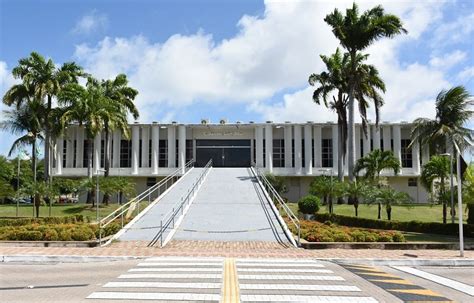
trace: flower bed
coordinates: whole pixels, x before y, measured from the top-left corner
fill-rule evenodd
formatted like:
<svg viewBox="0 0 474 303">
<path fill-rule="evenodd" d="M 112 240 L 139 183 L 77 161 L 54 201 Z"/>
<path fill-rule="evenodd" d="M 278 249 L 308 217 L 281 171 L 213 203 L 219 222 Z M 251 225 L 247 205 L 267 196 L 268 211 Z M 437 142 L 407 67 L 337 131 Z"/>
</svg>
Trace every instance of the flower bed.
<svg viewBox="0 0 474 303">
<path fill-rule="evenodd" d="M 380 230 L 357 228 L 353 228 L 344 226 L 340 226 L 330 222 L 321 223 L 316 221 L 301 220 L 301 238 L 302 238 L 310 242 L 405 242 L 405 238 L 401 232 L 389 230 Z M 289 226 L 293 233 L 296 233 L 296 228 L 292 225 Z"/>
</svg>

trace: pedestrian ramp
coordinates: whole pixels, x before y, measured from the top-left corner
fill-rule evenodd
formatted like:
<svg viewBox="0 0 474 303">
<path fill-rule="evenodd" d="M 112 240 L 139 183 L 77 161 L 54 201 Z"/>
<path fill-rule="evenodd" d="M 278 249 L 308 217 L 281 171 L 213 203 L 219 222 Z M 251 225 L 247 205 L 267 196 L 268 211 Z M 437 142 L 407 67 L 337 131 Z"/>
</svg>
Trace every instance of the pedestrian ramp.
<svg viewBox="0 0 474 303">
<path fill-rule="evenodd" d="M 141 302 L 145 301 L 166 302 L 174 301 L 185 302 L 308 302 L 373 303 L 378 301 L 354 284 L 353 280 L 346 280 L 342 269 L 330 263 L 309 259 L 305 260 L 297 259 L 245 259 L 219 258 L 153 257 L 142 261 L 133 268 L 107 283 L 99 290 L 90 294 L 87 298 L 89 302 Z"/>
<path fill-rule="evenodd" d="M 190 189 L 202 175 L 205 169 L 206 168 L 191 168 L 188 172 L 181 177 L 162 195 L 155 200 L 138 216 L 123 228 L 117 238 L 122 241 L 153 241 L 156 237 L 157 233 L 162 230 L 163 218 L 173 210 L 181 199 L 186 196 Z"/>
</svg>

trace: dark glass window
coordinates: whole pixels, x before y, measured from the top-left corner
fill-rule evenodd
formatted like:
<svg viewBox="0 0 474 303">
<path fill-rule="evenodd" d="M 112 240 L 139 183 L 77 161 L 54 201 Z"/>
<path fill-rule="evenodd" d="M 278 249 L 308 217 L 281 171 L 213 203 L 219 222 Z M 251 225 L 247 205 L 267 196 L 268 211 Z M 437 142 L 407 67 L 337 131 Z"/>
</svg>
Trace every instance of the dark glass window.
<svg viewBox="0 0 474 303">
<path fill-rule="evenodd" d="M 411 147 L 407 147 L 411 144 L 411 140 L 409 139 L 402 139 L 401 142 L 401 161 L 402 167 L 412 167 L 413 165 L 413 160 Z"/>
<path fill-rule="evenodd" d="M 105 140 L 101 140 L 101 143 L 100 158 L 101 156 L 100 161 L 100 167 L 105 167 Z"/>
<path fill-rule="evenodd" d="M 131 167 L 131 149 L 132 145 L 130 140 L 121 140 L 120 149 L 120 167 Z"/>
<path fill-rule="evenodd" d="M 178 167 L 179 165 L 179 140 L 176 140 L 175 143 L 175 167 Z"/>
<path fill-rule="evenodd" d="M 322 162 L 322 167 L 332 167 L 333 165 L 333 152 L 332 139 L 322 139 L 322 146 L 321 150 Z"/>
<path fill-rule="evenodd" d="M 148 187 L 154 186 L 156 183 L 156 178 L 154 177 L 148 177 L 146 183 Z"/>
<path fill-rule="evenodd" d="M 301 148 L 302 146 L 302 167 L 305 167 L 305 141 L 306 140 L 302 139 Z"/>
<path fill-rule="evenodd" d="M 149 166 L 151 166 L 152 160 L 152 140 L 149 140 L 148 151 L 148 160 Z"/>
<path fill-rule="evenodd" d="M 62 166 L 65 167 L 66 167 L 67 163 L 66 158 L 67 160 L 66 156 L 67 154 L 67 140 L 63 140 L 63 145 L 62 156 L 63 154 L 62 162 Z"/>
<path fill-rule="evenodd" d="M 391 150 L 394 151 L 394 142 L 392 138 L 390 143 L 391 145 Z"/>
<path fill-rule="evenodd" d="M 409 178 L 408 181 L 408 186 L 411 187 L 416 187 L 417 185 L 417 179 L 415 178 Z"/>
<path fill-rule="evenodd" d="M 273 140 L 273 166 L 276 167 L 283 167 L 285 166 L 284 157 L 284 140 L 282 139 L 275 139 L 277 140 Z"/>
<path fill-rule="evenodd" d="M 83 167 L 88 167 L 89 154 L 89 150 L 92 151 L 92 164 L 94 160 L 93 145 L 93 141 L 91 140 L 84 140 L 83 151 Z M 90 146 L 89 144 L 90 142 Z"/>
<path fill-rule="evenodd" d="M 384 143 L 383 139 L 380 139 L 380 150 L 383 151 L 384 151 L 384 144 L 382 143 Z"/>
<path fill-rule="evenodd" d="M 185 161 L 186 163 L 192 160 L 193 158 L 193 140 L 186 140 L 186 144 Z"/>
<path fill-rule="evenodd" d="M 312 158 L 312 162 L 313 166 L 316 166 L 315 157 L 314 143 L 314 139 L 312 139 L 312 144 L 311 142 L 312 146 L 312 156 L 311 154 Z"/>
<path fill-rule="evenodd" d="M 138 154 L 139 152 L 138 157 L 139 155 L 138 165 L 139 167 L 143 167 L 142 164 L 142 153 L 143 143 L 141 138 L 139 141 L 139 150 Z"/>
<path fill-rule="evenodd" d="M 292 167 L 295 167 L 295 142 L 293 138 L 292 140 L 292 145 L 291 143 L 292 147 Z"/>
<path fill-rule="evenodd" d="M 159 140 L 159 167 L 167 167 L 168 159 L 168 140 Z"/>
<path fill-rule="evenodd" d="M 77 157 L 77 140 L 74 140 L 73 147 L 73 165 L 74 169 L 76 167 Z"/>
<path fill-rule="evenodd" d="M 374 149 L 373 143 L 373 139 L 371 139 L 370 142 L 370 151 L 373 151 Z"/>
<path fill-rule="evenodd" d="M 265 168 L 266 164 L 266 142 L 264 138 L 262 145 L 263 143 L 263 149 L 262 147 L 263 153 L 263 165 Z"/>
<path fill-rule="evenodd" d="M 256 141 L 254 138 L 253 143 L 253 159 L 255 165 L 256 163 Z"/>
<path fill-rule="evenodd" d="M 364 140 L 362 139 L 360 139 L 360 157 L 363 157 L 364 155 Z"/>
</svg>

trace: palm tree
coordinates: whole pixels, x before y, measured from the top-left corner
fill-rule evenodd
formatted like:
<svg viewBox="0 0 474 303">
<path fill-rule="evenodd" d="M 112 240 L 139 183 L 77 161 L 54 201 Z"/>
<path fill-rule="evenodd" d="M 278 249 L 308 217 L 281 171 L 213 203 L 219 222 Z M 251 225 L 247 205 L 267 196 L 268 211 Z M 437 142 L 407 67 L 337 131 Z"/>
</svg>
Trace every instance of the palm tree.
<svg viewBox="0 0 474 303">
<path fill-rule="evenodd" d="M 388 169 L 393 171 L 396 176 L 399 173 L 401 168 L 400 162 L 395 156 L 392 151 L 383 151 L 376 149 L 371 152 L 365 156 L 359 159 L 356 164 L 354 170 L 354 174 L 357 175 L 363 170 L 365 170 L 365 177 L 371 180 L 375 183 L 380 187 L 380 175 L 383 170 Z M 378 219 L 381 219 L 381 205 L 382 204 L 378 203 Z"/>
<path fill-rule="evenodd" d="M 364 197 L 366 196 L 369 189 L 370 188 L 368 183 L 361 181 L 353 181 L 351 182 L 343 183 L 343 195 L 347 197 L 348 199 L 348 204 L 352 204 L 354 206 L 355 214 L 356 218 L 358 215 L 359 199 Z"/>
<path fill-rule="evenodd" d="M 371 196 L 373 197 L 368 199 L 369 204 L 372 198 L 377 204 L 384 204 L 388 220 L 391 220 L 392 206 L 397 204 L 401 204 L 408 203 L 412 202 L 412 198 L 406 193 L 397 191 L 390 187 L 381 187 L 375 189 Z"/>
<path fill-rule="evenodd" d="M 336 112 L 338 117 L 338 135 L 340 148 L 338 150 L 338 177 L 339 181 L 343 181 L 344 173 L 344 163 L 347 147 L 347 110 L 349 90 L 349 83 L 350 69 L 352 65 L 351 58 L 348 53 L 342 55 L 338 47 L 336 53 L 328 57 L 321 55 L 320 57 L 326 66 L 327 72 L 325 71 L 320 74 L 312 74 L 309 78 L 309 85 L 313 85 L 319 84 L 313 95 L 313 101 L 319 105 L 323 100 L 325 106 Z M 376 124 L 378 127 L 379 115 L 379 109 L 383 104 L 383 100 L 378 91 L 385 92 L 385 85 L 376 68 L 370 65 L 364 64 L 364 62 L 368 57 L 368 55 L 357 54 L 355 63 L 357 78 L 355 93 L 359 101 L 359 111 L 362 121 L 362 127 L 365 135 L 367 138 L 368 127 L 367 110 L 368 104 L 368 100 L 372 100 L 375 106 L 376 112 Z M 333 95 L 333 100 L 328 103 L 328 96 L 334 92 L 337 98 Z"/>
<path fill-rule="evenodd" d="M 465 201 L 467 205 L 468 216 L 467 221 L 468 224 L 474 224 L 474 164 L 472 161 L 471 163 L 466 170 L 464 177 L 465 181 L 463 187 L 463 201 Z"/>
<path fill-rule="evenodd" d="M 72 83 L 63 88 L 62 92 L 58 95 L 58 100 L 60 104 L 65 106 L 64 112 L 62 116 L 62 125 L 64 126 L 70 123 L 75 122 L 79 124 L 79 127 L 84 127 L 88 144 L 87 157 L 87 173 L 90 180 L 92 179 L 93 153 L 93 140 L 103 129 L 105 120 L 110 118 L 117 109 L 112 107 L 110 102 L 105 98 L 103 89 L 100 84 L 96 79 L 89 77 L 85 88 L 78 84 Z M 96 202 L 91 191 L 88 192 L 87 203 Z"/>
<path fill-rule="evenodd" d="M 110 113 L 110 119 L 106 118 L 104 121 L 105 145 L 104 166 L 105 172 L 104 177 L 108 177 L 110 173 L 110 132 L 118 128 L 127 139 L 129 136 L 129 129 L 127 119 L 127 114 L 132 114 L 133 118 L 136 119 L 140 116 L 138 110 L 133 102 L 138 93 L 138 91 L 128 86 L 128 81 L 126 75 L 122 74 L 118 74 L 113 80 L 108 80 L 102 81 L 101 85 L 104 90 L 104 96 L 118 108 L 115 112 Z M 104 193 L 103 202 L 108 205 L 110 195 L 108 193 Z"/>
<path fill-rule="evenodd" d="M 324 176 L 318 176 L 311 182 L 309 192 L 310 194 L 321 198 L 327 204 L 329 213 L 333 214 L 333 196 L 339 196 L 341 190 L 341 183 L 336 179 L 335 181 L 332 177 Z"/>
<path fill-rule="evenodd" d="M 45 136 L 44 156 L 45 158 L 45 172 L 44 176 L 45 180 L 49 182 L 50 178 L 52 137 L 51 132 L 52 125 L 51 120 L 51 114 L 53 107 L 53 98 L 58 96 L 64 86 L 70 83 L 77 83 L 78 78 L 85 75 L 81 67 L 72 62 L 64 63 L 61 67 L 57 68 L 51 58 L 47 60 L 42 56 L 36 52 L 32 52 L 29 57 L 20 59 L 18 65 L 11 70 L 14 77 L 23 81 L 23 84 L 32 88 L 32 92 L 37 100 L 41 100 L 45 103 L 44 120 L 43 124 Z M 20 83 L 20 86 L 16 85 L 9 89 L 3 98 L 3 102 L 8 105 L 16 104 L 18 107 L 26 99 L 21 96 L 27 93 L 22 88 Z"/>
<path fill-rule="evenodd" d="M 420 179 L 422 184 L 429 192 L 433 194 L 436 192 L 438 202 L 441 202 L 443 206 L 443 223 L 446 223 L 447 217 L 447 205 L 446 186 L 445 182 L 448 178 L 450 173 L 450 161 L 447 157 L 441 156 L 433 156 L 428 163 L 424 164 L 423 167 Z"/>
<path fill-rule="evenodd" d="M 351 64 L 349 78 L 349 96 L 348 107 L 349 119 L 348 136 L 350 140 L 348 147 L 348 164 L 350 180 L 354 180 L 355 153 L 354 118 L 354 98 L 359 98 L 356 88 L 358 84 L 357 71 L 356 59 L 359 52 L 365 49 L 373 43 L 381 38 L 386 37 L 392 38 L 396 35 L 408 32 L 403 28 L 401 20 L 396 16 L 391 14 L 385 14 L 384 10 L 382 6 L 377 6 L 359 15 L 358 5 L 354 2 L 352 8 L 347 9 L 344 17 L 339 10 L 336 9 L 325 17 L 324 21 L 332 27 L 332 32 L 340 42 L 341 46 L 347 50 L 351 59 Z"/>
</svg>

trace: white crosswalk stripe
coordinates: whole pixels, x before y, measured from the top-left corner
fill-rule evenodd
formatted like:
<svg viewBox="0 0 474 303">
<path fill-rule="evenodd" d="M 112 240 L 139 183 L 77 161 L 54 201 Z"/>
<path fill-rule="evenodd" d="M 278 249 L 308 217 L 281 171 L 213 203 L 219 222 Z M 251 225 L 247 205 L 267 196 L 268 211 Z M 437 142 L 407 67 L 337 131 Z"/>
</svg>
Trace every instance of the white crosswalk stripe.
<svg viewBox="0 0 474 303">
<path fill-rule="evenodd" d="M 290 295 L 241 295 L 241 302 L 297 302 L 328 303 L 373 303 L 378 301 L 371 297 L 367 297 L 333 296 L 312 296 Z"/>
</svg>

